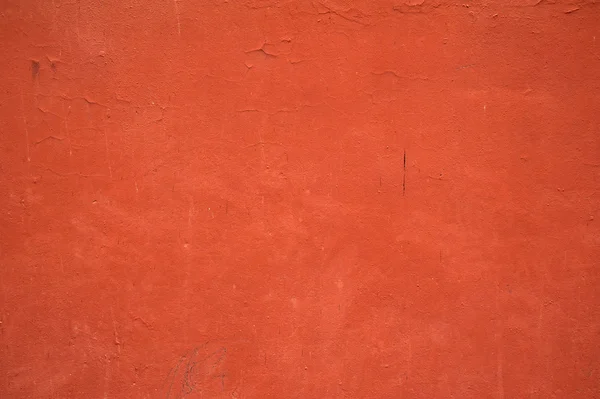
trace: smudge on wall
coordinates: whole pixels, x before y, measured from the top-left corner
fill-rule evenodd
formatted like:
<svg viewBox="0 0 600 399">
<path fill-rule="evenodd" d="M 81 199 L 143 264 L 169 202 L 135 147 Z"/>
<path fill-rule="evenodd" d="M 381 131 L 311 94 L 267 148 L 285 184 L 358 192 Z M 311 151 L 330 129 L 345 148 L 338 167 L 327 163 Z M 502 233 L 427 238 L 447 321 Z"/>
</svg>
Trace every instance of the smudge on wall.
<svg viewBox="0 0 600 399">
<path fill-rule="evenodd" d="M 454 3 L 447 1 L 178 1 L 3 1 L 0 6 L 1 74 L 0 113 L 0 397 L 114 398 L 201 397 L 246 398 L 431 398 L 600 397 L 598 328 L 599 308 L 600 52 L 597 40 L 600 10 L 595 2 L 546 1 Z"/>
</svg>

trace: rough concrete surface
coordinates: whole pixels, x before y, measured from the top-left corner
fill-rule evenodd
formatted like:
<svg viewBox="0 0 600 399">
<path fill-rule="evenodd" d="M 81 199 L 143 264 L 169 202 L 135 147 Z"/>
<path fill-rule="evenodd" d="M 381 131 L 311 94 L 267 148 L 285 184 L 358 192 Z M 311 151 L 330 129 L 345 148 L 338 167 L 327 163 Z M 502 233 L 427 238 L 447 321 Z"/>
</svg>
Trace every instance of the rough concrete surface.
<svg viewBox="0 0 600 399">
<path fill-rule="evenodd" d="M 599 398 L 600 391 L 600 2 L 587 0 L 376 0 L 277 1 L 273 0 L 1 0 L 0 9 L 0 398 L 543 398 Z"/>
</svg>

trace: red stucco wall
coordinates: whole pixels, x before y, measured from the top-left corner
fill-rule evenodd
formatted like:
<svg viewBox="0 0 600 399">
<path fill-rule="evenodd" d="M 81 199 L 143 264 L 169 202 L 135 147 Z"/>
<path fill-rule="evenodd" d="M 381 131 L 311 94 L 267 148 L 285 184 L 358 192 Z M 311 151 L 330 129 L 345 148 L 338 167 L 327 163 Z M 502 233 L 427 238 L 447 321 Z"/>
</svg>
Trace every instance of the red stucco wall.
<svg viewBox="0 0 600 399">
<path fill-rule="evenodd" d="M 600 6 L 596 1 L 554 0 L 493 1 L 403 0 L 358 1 L 180 0 L 3 0 L 0 5 L 0 343 L 0 398 L 600 398 L 600 229 Z"/>
</svg>

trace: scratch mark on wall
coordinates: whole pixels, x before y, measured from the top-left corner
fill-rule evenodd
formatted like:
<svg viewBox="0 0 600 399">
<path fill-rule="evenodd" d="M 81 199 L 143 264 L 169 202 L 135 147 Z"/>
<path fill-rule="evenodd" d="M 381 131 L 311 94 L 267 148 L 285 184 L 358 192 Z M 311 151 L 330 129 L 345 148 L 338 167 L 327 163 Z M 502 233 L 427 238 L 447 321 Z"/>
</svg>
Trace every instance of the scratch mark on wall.
<svg viewBox="0 0 600 399">
<path fill-rule="evenodd" d="M 111 306 L 111 316 L 113 325 L 114 335 L 114 342 L 116 346 L 117 344 L 117 351 L 119 355 L 121 351 L 121 345 L 117 329 L 116 321 L 114 315 L 113 309 Z"/>
<path fill-rule="evenodd" d="M 69 156 L 72 156 L 72 145 L 70 137 L 70 134 L 68 126 L 68 119 L 70 115 L 71 110 L 71 106 L 67 107 L 67 112 L 65 116 L 64 121 L 65 133 L 68 140 L 69 150 Z M 63 112 L 64 114 L 64 103 L 62 104 Z"/>
<path fill-rule="evenodd" d="M 178 5 L 178 0 L 173 0 L 174 2 L 175 13 L 176 15 L 177 27 L 178 35 L 181 36 L 180 16 Z"/>
<path fill-rule="evenodd" d="M 259 130 L 258 134 L 259 138 L 259 142 L 261 150 L 261 155 L 263 163 L 264 163 L 266 158 L 265 157 L 264 144 L 261 132 Z"/>
</svg>

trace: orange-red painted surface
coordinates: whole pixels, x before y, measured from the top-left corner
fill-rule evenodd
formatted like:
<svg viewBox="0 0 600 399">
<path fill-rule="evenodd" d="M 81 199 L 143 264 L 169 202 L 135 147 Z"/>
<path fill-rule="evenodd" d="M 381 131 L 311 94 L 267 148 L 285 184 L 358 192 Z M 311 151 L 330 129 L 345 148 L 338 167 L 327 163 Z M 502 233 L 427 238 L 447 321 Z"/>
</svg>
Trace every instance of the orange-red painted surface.
<svg viewBox="0 0 600 399">
<path fill-rule="evenodd" d="M 596 1 L 512 0 L 503 1 L 393 0 L 368 1 L 168 0 L 3 0 L 0 5 L 0 343 L 0 398 L 600 398 L 600 6 Z"/>
</svg>

